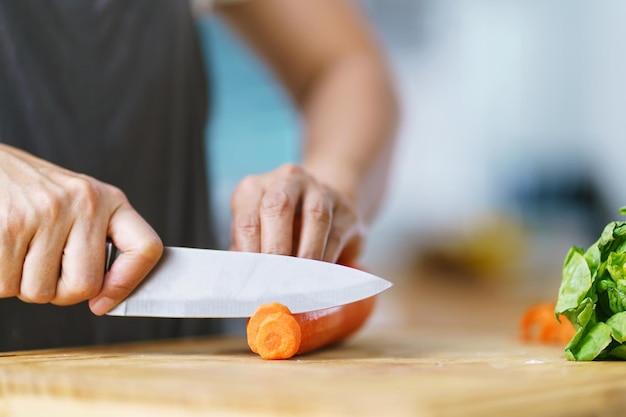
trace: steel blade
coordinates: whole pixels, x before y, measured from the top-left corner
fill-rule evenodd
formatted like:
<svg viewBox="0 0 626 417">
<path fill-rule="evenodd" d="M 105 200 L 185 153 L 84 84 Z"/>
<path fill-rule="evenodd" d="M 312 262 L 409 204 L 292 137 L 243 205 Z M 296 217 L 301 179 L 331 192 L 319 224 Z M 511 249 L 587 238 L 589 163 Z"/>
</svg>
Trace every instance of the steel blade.
<svg viewBox="0 0 626 417">
<path fill-rule="evenodd" d="M 280 302 L 296 313 L 318 310 L 352 302 L 378 294 L 391 286 L 390 282 L 364 271 L 331 263 L 289 256 L 201 249 L 167 247 L 160 261 L 142 283 L 131 295 L 108 314 L 122 316 L 179 317 L 250 317 L 259 305 L 270 302 Z"/>
</svg>

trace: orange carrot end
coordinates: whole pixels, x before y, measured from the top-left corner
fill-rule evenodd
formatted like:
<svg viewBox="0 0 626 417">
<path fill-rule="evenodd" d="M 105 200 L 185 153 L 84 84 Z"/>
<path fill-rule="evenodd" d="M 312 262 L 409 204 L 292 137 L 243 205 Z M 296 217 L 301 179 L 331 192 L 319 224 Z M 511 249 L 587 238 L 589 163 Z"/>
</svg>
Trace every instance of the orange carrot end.
<svg viewBox="0 0 626 417">
<path fill-rule="evenodd" d="M 289 314 L 291 314 L 290 310 L 285 306 L 277 302 L 273 302 L 267 304 L 261 305 L 247 322 L 246 327 L 247 338 L 248 344 L 252 352 L 257 353 L 257 347 L 256 338 L 260 325 L 268 315 L 278 312 L 283 312 Z"/>
<path fill-rule="evenodd" d="M 298 352 L 301 341 L 301 328 L 298 322 L 290 313 L 281 312 L 272 313 L 268 315 L 259 326 L 255 341 L 257 352 L 263 359 L 287 359 L 292 357 Z"/>
<path fill-rule="evenodd" d="M 524 341 L 533 342 L 533 341 L 548 344 L 566 345 L 572 338 L 576 332 L 572 324 L 562 315 L 559 316 L 560 324 L 557 320 L 554 314 L 555 303 L 551 302 L 545 302 L 531 306 L 524 314 L 520 323 L 521 337 Z"/>
</svg>

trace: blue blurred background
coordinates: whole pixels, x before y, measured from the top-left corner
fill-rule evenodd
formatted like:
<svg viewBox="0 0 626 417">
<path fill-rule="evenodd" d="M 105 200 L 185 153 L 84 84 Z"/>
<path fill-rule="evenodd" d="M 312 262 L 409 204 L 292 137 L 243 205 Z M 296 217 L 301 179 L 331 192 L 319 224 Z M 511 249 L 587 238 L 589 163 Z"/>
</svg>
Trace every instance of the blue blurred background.
<svg viewBox="0 0 626 417">
<path fill-rule="evenodd" d="M 418 253 L 434 251 L 452 258 L 482 247 L 488 253 L 475 255 L 483 265 L 510 263 L 512 251 L 558 270 L 569 245 L 586 246 L 596 239 L 606 221 L 618 218 L 617 209 L 626 203 L 626 182 L 624 178 L 626 86 L 626 60 L 622 44 L 626 33 L 626 3 L 615 0 L 592 2 L 581 0 L 363 0 L 363 4 L 386 49 L 400 95 L 403 113 L 387 200 L 368 240 L 364 260 L 374 270 L 387 273 L 412 263 Z M 235 184 L 246 174 L 270 170 L 282 162 L 299 160 L 299 122 L 286 96 L 263 65 L 218 22 L 207 16 L 199 25 L 208 61 L 212 69 L 213 117 L 207 136 L 210 149 L 215 218 L 223 246 L 228 244 L 228 198 Z"/>
<path fill-rule="evenodd" d="M 217 19 L 208 17 L 201 20 L 199 27 L 204 53 L 208 68 L 211 93 L 211 114 L 206 135 L 211 185 L 214 222 L 220 246 L 227 248 L 229 244 L 229 198 L 238 181 L 246 175 L 266 172 L 285 162 L 297 162 L 300 151 L 298 116 L 285 93 L 262 62 L 225 27 Z"/>
</svg>

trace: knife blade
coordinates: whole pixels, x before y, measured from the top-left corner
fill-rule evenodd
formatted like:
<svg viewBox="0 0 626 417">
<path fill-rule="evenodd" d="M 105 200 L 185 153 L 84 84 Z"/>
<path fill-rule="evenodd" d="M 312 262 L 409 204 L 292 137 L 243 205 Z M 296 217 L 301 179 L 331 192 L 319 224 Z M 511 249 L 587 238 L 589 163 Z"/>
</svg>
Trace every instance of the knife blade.
<svg viewBox="0 0 626 417">
<path fill-rule="evenodd" d="M 358 269 L 321 261 L 280 255 L 175 247 L 166 247 L 161 258 L 155 267 L 136 289 L 126 299 L 107 314 L 117 316 L 170 317 L 178 318 L 229 317 L 250 317 L 260 305 L 270 302 L 278 302 L 285 305 L 294 313 L 313 311 L 357 301 L 377 294 L 392 286 L 389 281 Z M 109 243 L 107 247 L 107 270 L 115 258 L 114 247 Z"/>
</svg>

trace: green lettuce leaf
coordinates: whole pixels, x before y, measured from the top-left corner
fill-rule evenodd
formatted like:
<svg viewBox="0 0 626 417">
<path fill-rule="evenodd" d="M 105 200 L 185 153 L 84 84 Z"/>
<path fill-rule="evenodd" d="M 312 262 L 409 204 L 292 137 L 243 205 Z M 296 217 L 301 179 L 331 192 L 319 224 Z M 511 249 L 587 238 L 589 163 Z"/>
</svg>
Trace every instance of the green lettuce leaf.
<svg viewBox="0 0 626 417">
<path fill-rule="evenodd" d="M 606 225 L 597 241 L 586 250 L 579 247 L 572 247 L 566 256 L 563 264 L 562 275 L 555 311 L 557 319 L 561 313 L 575 326 L 576 333 L 565 348 L 565 355 L 568 360 L 587 361 L 611 358 L 626 360 L 626 222 L 614 221 Z M 619 209 L 620 214 L 626 215 L 626 206 Z"/>
<path fill-rule="evenodd" d="M 626 312 L 622 312 L 614 315 L 608 319 L 606 323 L 611 329 L 612 336 L 617 342 L 622 343 L 626 341 Z"/>
<path fill-rule="evenodd" d="M 583 255 L 582 249 L 573 246 L 566 259 L 563 269 L 563 279 L 559 291 L 556 308 L 557 315 L 571 309 L 576 309 L 585 297 L 591 288 L 592 281 L 591 278 L 591 272 L 588 264 Z"/>
<path fill-rule="evenodd" d="M 575 360 L 582 361 L 588 361 L 596 359 L 612 341 L 611 327 L 604 323 L 598 322 L 593 325 L 580 339 L 576 345 L 569 347 L 568 351 L 566 347 L 566 356 Z"/>
</svg>

